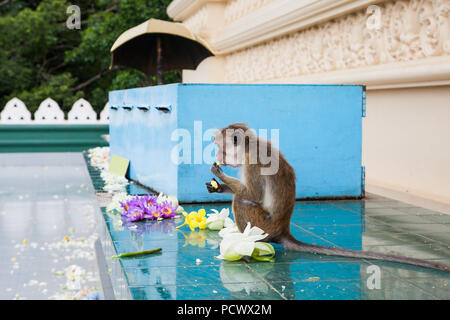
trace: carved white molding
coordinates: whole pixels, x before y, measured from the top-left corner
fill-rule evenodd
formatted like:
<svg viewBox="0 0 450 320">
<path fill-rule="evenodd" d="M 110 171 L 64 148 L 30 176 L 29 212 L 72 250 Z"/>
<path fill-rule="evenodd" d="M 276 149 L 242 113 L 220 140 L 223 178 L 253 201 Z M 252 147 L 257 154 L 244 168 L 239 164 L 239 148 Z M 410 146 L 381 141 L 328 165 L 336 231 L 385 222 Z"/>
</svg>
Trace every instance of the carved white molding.
<svg viewBox="0 0 450 320">
<path fill-rule="evenodd" d="M 228 0 L 173 0 L 169 5 L 167 9 L 167 13 L 169 17 L 176 21 L 183 21 L 199 10 L 208 3 L 213 2 L 225 2 Z"/>
<path fill-rule="evenodd" d="M 15 97 L 9 101 L 5 106 L 4 110 L 0 114 L 0 123 L 18 124 L 27 123 L 31 123 L 31 112 L 27 108 L 25 104 L 18 98 Z"/>
<path fill-rule="evenodd" d="M 368 16 L 364 10 L 296 32 L 229 54 L 225 56 L 225 81 L 236 83 L 261 82 L 275 82 L 279 79 L 296 79 L 297 82 L 305 79 L 319 81 L 312 75 L 332 72 L 350 75 L 353 69 L 364 68 L 370 66 L 385 65 L 418 60 L 414 70 L 420 70 L 412 74 L 410 70 L 395 68 L 397 75 L 393 77 L 401 81 L 406 77 L 413 77 L 409 82 L 432 81 L 437 82 L 450 80 L 450 74 L 446 68 L 450 51 L 450 30 L 449 21 L 450 1 L 446 0 L 385 1 L 377 6 L 381 9 L 381 24 L 379 29 L 369 29 L 366 25 Z M 432 63 L 433 72 L 427 69 L 429 65 L 426 59 L 435 56 L 443 56 L 444 65 L 440 68 Z M 381 81 L 382 77 L 377 70 L 373 76 Z M 379 69 L 390 73 L 388 68 L 380 66 Z M 342 82 L 344 78 L 334 79 Z"/>
<path fill-rule="evenodd" d="M 268 4 L 269 3 L 277 0 L 232 0 L 227 3 L 224 14 L 225 23 L 228 24 L 242 17 L 247 15 L 251 12 L 255 11 L 260 8 Z"/>
<path fill-rule="evenodd" d="M 102 111 L 100 113 L 100 118 L 99 122 L 104 123 L 109 123 L 110 106 L 109 102 L 107 102 L 104 107 Z"/>
<path fill-rule="evenodd" d="M 450 85 L 450 56 L 433 57 L 417 61 L 411 61 L 364 67 L 354 69 L 333 71 L 301 76 L 258 81 L 255 83 L 280 83 L 303 84 L 365 84 L 368 90 L 403 88 L 413 87 Z"/>
<path fill-rule="evenodd" d="M 32 119 L 31 114 L 24 102 L 15 97 L 8 102 L 0 113 L 0 124 L 109 124 L 109 103 L 106 104 L 100 114 L 100 119 L 97 121 L 97 114 L 93 109 L 90 103 L 84 99 L 80 99 L 74 103 L 68 114 L 68 120 L 64 120 L 64 113 L 55 100 L 48 98 L 41 102 L 40 106 L 34 115 L 34 120 Z"/>
<path fill-rule="evenodd" d="M 249 14 L 245 15 L 229 24 L 224 28 L 220 34 L 211 44 L 214 50 L 219 54 L 225 54 L 251 46 L 286 34 L 295 32 L 306 28 L 367 7 L 372 4 L 380 3 L 387 0 L 278 0 L 274 0 Z"/>
<path fill-rule="evenodd" d="M 50 98 L 48 98 L 40 103 L 38 110 L 34 114 L 34 121 L 37 123 L 64 123 L 64 112 L 60 108 L 57 102 Z"/>
<path fill-rule="evenodd" d="M 95 123 L 97 120 L 97 115 L 88 101 L 82 98 L 81 98 L 75 102 L 72 107 L 68 114 L 68 121 L 74 123 L 78 123 L 82 124 L 89 123 Z"/>
</svg>

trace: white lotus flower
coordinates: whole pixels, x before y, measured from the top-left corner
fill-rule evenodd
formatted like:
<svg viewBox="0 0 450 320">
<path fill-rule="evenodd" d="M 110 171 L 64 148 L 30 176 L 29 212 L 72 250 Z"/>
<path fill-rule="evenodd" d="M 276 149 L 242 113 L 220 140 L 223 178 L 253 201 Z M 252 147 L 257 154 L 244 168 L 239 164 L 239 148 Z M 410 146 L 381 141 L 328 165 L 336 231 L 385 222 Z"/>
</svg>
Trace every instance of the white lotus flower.
<svg viewBox="0 0 450 320">
<path fill-rule="evenodd" d="M 268 243 L 257 242 L 269 236 L 263 230 L 255 226 L 252 228 L 249 221 L 243 233 L 234 231 L 238 228 L 227 228 L 222 230 L 227 230 L 222 233 L 223 239 L 220 245 L 220 255 L 216 258 L 232 261 L 240 260 L 243 256 L 251 256 L 256 259 L 260 256 L 271 254 L 272 255 L 275 253 L 274 248 Z"/>
<path fill-rule="evenodd" d="M 168 202 L 172 204 L 173 207 L 178 206 L 176 213 L 180 214 L 181 213 L 185 211 L 183 207 L 179 205 L 179 202 L 176 196 L 172 195 L 170 195 L 168 196 L 162 193 L 160 193 L 157 198 L 157 202 L 158 204 L 162 204 L 164 202 Z"/>
<path fill-rule="evenodd" d="M 97 148 L 92 148 L 88 150 L 88 154 L 87 154 L 90 159 L 90 164 L 94 167 L 96 167 L 102 170 L 105 170 L 109 165 L 109 158 L 110 148 L 108 147 L 95 147 Z"/>
<path fill-rule="evenodd" d="M 157 198 L 157 203 L 160 204 L 167 201 L 168 202 L 172 204 L 174 206 L 178 205 L 178 199 L 173 195 L 171 195 L 169 196 L 162 193 L 160 193 Z"/>
<path fill-rule="evenodd" d="M 124 192 L 119 192 L 121 193 L 114 194 L 111 201 L 107 206 L 106 208 L 106 212 L 111 213 L 117 213 L 121 211 L 122 209 L 120 202 L 125 202 L 130 196 L 126 195 L 128 194 Z"/>
<path fill-rule="evenodd" d="M 162 193 L 160 193 L 157 198 L 157 202 L 158 204 L 162 204 L 163 202 L 168 201 L 168 196 Z"/>
<path fill-rule="evenodd" d="M 208 216 L 206 223 L 207 228 L 211 230 L 220 230 L 224 228 L 234 227 L 234 223 L 229 217 L 229 209 L 227 208 L 223 208 L 219 214 L 218 210 L 212 209 L 211 210 L 215 213 L 206 215 Z"/>
<path fill-rule="evenodd" d="M 129 182 L 125 177 L 112 173 L 110 173 L 106 171 L 101 171 L 101 176 L 105 183 L 104 190 L 109 191 L 120 191 L 125 190 L 126 187 Z"/>
<path fill-rule="evenodd" d="M 234 233 L 240 233 L 240 232 L 237 226 L 235 225 L 227 227 L 219 231 L 219 237 L 220 235 L 223 239 L 227 234 Z"/>
</svg>

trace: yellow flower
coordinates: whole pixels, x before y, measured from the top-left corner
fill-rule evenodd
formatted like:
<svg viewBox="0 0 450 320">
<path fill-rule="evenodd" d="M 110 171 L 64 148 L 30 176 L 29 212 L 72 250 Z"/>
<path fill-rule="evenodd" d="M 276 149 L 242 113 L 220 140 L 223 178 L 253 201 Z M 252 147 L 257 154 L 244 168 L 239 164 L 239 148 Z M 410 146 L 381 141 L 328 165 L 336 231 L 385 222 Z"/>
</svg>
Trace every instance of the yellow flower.
<svg viewBox="0 0 450 320">
<path fill-rule="evenodd" d="M 177 227 L 176 228 L 176 229 L 180 228 L 185 225 L 189 225 L 189 216 L 186 212 L 182 212 L 182 214 L 183 214 L 185 218 L 185 222 L 181 225 Z"/>
<path fill-rule="evenodd" d="M 185 225 L 189 225 L 190 228 L 193 232 L 197 227 L 200 229 L 204 229 L 206 228 L 206 224 L 207 218 L 205 217 L 206 213 L 205 209 L 200 209 L 198 212 L 194 211 L 188 214 L 186 212 L 182 212 L 185 217 L 185 222 L 181 225 L 177 227 L 177 229 Z"/>
<path fill-rule="evenodd" d="M 206 224 L 207 218 L 205 217 L 206 213 L 205 209 L 201 209 L 197 212 L 194 211 L 189 214 L 190 216 L 190 226 L 191 230 L 195 230 L 195 228 L 199 227 L 199 229 L 204 229 L 206 228 Z"/>
</svg>

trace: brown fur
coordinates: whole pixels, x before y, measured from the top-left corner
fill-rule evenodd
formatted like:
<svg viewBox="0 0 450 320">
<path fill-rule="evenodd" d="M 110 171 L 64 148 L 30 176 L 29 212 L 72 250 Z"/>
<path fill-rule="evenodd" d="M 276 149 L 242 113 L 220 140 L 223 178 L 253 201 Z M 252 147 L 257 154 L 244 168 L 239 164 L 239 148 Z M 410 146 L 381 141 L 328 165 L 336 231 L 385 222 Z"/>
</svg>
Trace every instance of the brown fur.
<svg viewBox="0 0 450 320">
<path fill-rule="evenodd" d="M 392 255 L 327 247 L 307 244 L 299 241 L 290 234 L 290 221 L 295 203 L 295 174 L 294 170 L 279 151 L 279 169 L 274 175 L 261 175 L 261 168 L 268 165 L 262 165 L 258 156 L 257 163 L 253 164 L 249 161 L 249 146 L 251 139 L 256 139 L 258 149 L 264 146 L 270 156 L 270 142 L 258 139 L 255 134 L 240 140 L 244 144 L 245 150 L 245 162 L 240 166 L 245 179 L 241 180 L 225 175 L 220 167 L 215 164 L 211 167 L 211 172 L 223 182 L 216 191 L 208 182 L 206 185 L 209 192 L 220 192 L 233 193 L 232 209 L 237 226 L 242 233 L 249 221 L 252 226 L 257 226 L 270 235 L 264 241 L 284 244 L 285 249 L 311 253 L 377 260 L 382 260 L 410 264 L 450 272 L 450 266 L 442 263 Z M 237 151 L 226 149 L 225 140 L 227 130 L 238 130 L 236 134 L 248 131 L 248 127 L 242 123 L 234 123 L 222 129 L 216 139 L 219 149 L 217 155 L 218 160 L 226 166 L 227 155 Z M 270 195 L 270 207 L 264 198 Z"/>
<path fill-rule="evenodd" d="M 265 241 L 282 242 L 289 230 L 291 217 L 295 203 L 295 174 L 294 170 L 288 163 L 282 154 L 279 152 L 279 169 L 275 175 L 267 176 L 261 175 L 260 171 L 263 166 L 259 162 L 255 164 L 250 164 L 248 150 L 248 138 L 245 142 L 246 153 L 245 156 L 245 165 L 242 166 L 242 173 L 246 178 L 246 182 L 244 186 L 240 180 L 224 175 L 219 177 L 234 193 L 232 208 L 237 226 L 242 233 L 248 221 L 253 226 L 257 226 L 270 235 Z M 276 190 L 276 197 L 272 197 L 274 201 L 270 212 L 263 205 L 264 193 L 268 183 L 271 190 Z M 224 140 L 227 129 L 245 131 L 249 128 L 244 124 L 238 122 L 220 130 Z M 271 155 L 271 146 L 270 141 L 262 141 L 255 136 L 256 140 L 257 150 L 264 146 L 268 156 Z M 223 152 L 221 160 L 225 158 L 226 150 L 222 150 Z"/>
</svg>

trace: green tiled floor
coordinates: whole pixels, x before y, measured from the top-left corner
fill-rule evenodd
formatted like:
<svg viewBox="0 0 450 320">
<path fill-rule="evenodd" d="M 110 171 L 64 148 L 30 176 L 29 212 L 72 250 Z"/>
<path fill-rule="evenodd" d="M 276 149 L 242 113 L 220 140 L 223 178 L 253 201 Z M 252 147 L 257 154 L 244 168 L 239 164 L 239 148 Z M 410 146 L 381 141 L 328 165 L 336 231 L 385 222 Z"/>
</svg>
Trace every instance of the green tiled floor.
<svg viewBox="0 0 450 320">
<path fill-rule="evenodd" d="M 450 274 L 412 266 L 386 262 L 362 260 L 285 251 L 282 246 L 276 245 L 275 263 L 259 262 L 253 260 L 226 262 L 215 258 L 219 253 L 220 238 L 216 232 L 206 230 L 191 232 L 188 227 L 176 229 L 184 219 L 138 222 L 134 230 L 128 226 L 116 227 L 112 220 L 119 218 L 106 214 L 103 210 L 104 222 L 103 238 L 107 261 L 110 255 L 162 247 L 162 252 L 143 258 L 121 259 L 108 262 L 112 273 L 112 281 L 117 298 L 148 299 L 359 299 L 450 299 Z M 297 202 L 291 222 L 291 231 L 296 238 L 303 242 L 360 250 L 397 254 L 450 263 L 450 216 L 415 207 L 408 204 L 370 194 L 364 201 L 333 201 Z M 367 283 L 370 276 L 367 269 L 372 263 L 380 268 L 381 289 L 370 289 Z M 196 204 L 183 206 L 188 212 L 204 208 L 209 212 L 211 208 L 220 209 L 231 204 Z"/>
<path fill-rule="evenodd" d="M 410 266 L 386 262 L 374 262 L 381 269 L 381 289 L 369 289 L 366 284 L 368 276 L 367 268 L 372 262 L 338 257 L 320 256 L 294 252 L 285 252 L 281 246 L 276 245 L 275 263 L 268 263 L 252 261 L 226 262 L 215 258 L 219 253 L 218 244 L 221 238 L 213 231 L 190 231 L 188 227 L 176 230 L 176 226 L 182 223 L 182 219 L 157 222 L 138 222 L 138 230 L 129 230 L 125 225 L 122 230 L 114 228 L 111 216 L 104 214 L 106 230 L 110 233 L 114 250 L 119 253 L 163 247 L 161 253 L 141 259 L 114 260 L 113 264 L 121 269 L 131 298 L 136 299 L 446 299 L 450 298 L 450 277 L 446 273 Z M 374 228 L 369 228 L 372 222 L 368 222 L 364 210 L 358 213 L 341 209 L 340 202 L 298 202 L 293 217 L 292 232 L 301 241 L 317 244 L 400 254 L 426 259 L 432 259 L 450 263 L 450 232 L 442 232 L 441 228 L 450 228 L 448 223 L 440 224 L 436 235 L 425 226 L 435 226 L 433 222 L 421 224 L 407 223 L 393 219 L 373 221 Z M 224 207 L 223 204 L 201 205 L 185 205 L 186 211 Z M 449 222 L 450 216 L 436 213 L 425 217 L 439 217 Z M 353 202 L 365 205 L 373 200 Z M 411 229 L 411 225 L 424 226 L 424 228 Z M 386 214 L 386 218 L 395 216 Z"/>
</svg>

